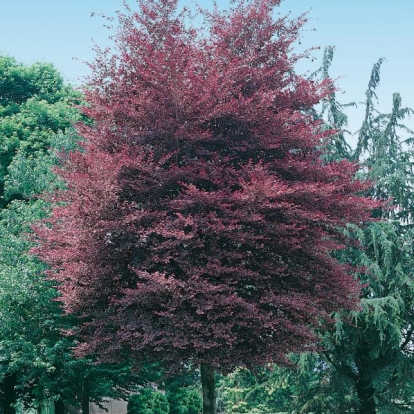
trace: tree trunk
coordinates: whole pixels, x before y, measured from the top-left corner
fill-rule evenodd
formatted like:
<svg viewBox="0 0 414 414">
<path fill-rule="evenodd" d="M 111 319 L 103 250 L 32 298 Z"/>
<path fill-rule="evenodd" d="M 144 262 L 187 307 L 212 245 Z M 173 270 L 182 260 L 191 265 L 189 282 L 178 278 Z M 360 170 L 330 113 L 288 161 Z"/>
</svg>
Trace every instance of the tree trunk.
<svg viewBox="0 0 414 414">
<path fill-rule="evenodd" d="M 90 387 L 89 380 L 86 376 L 83 381 L 82 388 L 82 404 L 81 408 L 82 410 L 82 414 L 89 414 L 89 409 L 90 391 Z"/>
<path fill-rule="evenodd" d="M 2 389 L 3 393 L 3 402 L 2 406 L 3 410 L 3 414 L 16 414 L 15 403 L 16 405 L 16 392 L 15 387 L 17 383 L 17 374 L 6 375 L 1 384 Z"/>
<path fill-rule="evenodd" d="M 64 414 L 65 412 L 65 408 L 64 403 L 62 399 L 60 399 L 54 402 L 54 410 L 55 414 Z"/>
<path fill-rule="evenodd" d="M 201 363 L 201 376 L 203 399 L 203 414 L 216 414 L 216 401 L 215 388 L 214 369 L 212 365 L 205 363 Z"/>
<path fill-rule="evenodd" d="M 376 407 L 376 403 L 374 397 L 375 391 L 370 381 L 365 380 L 361 377 L 356 384 L 356 388 L 359 401 L 360 404 L 358 414 L 376 414 L 377 412 Z"/>
</svg>

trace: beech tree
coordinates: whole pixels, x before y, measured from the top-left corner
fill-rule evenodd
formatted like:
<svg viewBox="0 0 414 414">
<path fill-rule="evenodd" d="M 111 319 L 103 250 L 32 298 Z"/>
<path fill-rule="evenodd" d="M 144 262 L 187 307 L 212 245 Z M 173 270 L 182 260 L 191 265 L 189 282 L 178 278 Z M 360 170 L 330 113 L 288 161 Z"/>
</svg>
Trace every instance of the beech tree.
<svg viewBox="0 0 414 414">
<path fill-rule="evenodd" d="M 82 341 L 77 351 L 82 355 L 94 353 L 107 362 L 131 357 L 138 367 L 146 361 L 161 361 L 171 370 L 200 365 L 205 413 L 215 413 L 214 372 L 262 365 L 270 362 L 287 363 L 286 353 L 310 350 L 315 338 L 312 329 L 337 309 L 356 306 L 359 289 L 348 266 L 340 263 L 330 254 L 348 243 L 340 229 L 347 223 L 362 224 L 370 220 L 370 211 L 376 202 L 358 195 L 367 185 L 353 178 L 357 167 L 348 161 L 327 163 L 321 160 L 321 144 L 332 139 L 334 131 L 324 130 L 311 113 L 313 107 L 331 92 L 331 81 L 311 81 L 294 73 L 294 65 L 302 56 L 291 52 L 306 17 L 291 20 L 271 17 L 278 0 L 239 1 L 227 12 L 203 12 L 205 27 L 202 32 L 188 26 L 186 12 L 177 13 L 177 0 L 138 0 L 138 12 L 128 9 L 120 13 L 115 52 L 99 49 L 87 87 L 85 113 L 95 124 L 78 126 L 83 139 L 82 150 L 67 155 L 59 172 L 67 188 L 56 193 L 53 214 L 35 229 L 39 242 L 37 253 L 50 266 L 49 275 L 58 282 L 66 310 L 79 316 L 82 322 L 77 331 Z"/>
</svg>

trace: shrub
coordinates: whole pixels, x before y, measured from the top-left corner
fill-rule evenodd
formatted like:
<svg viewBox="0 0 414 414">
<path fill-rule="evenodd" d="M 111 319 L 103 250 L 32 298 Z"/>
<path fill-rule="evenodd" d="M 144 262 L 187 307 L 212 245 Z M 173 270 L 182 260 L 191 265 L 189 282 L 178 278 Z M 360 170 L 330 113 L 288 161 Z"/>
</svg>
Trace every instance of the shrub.
<svg viewBox="0 0 414 414">
<path fill-rule="evenodd" d="M 127 414 L 168 414 L 170 410 L 168 401 L 164 395 L 159 391 L 155 390 L 151 388 L 143 388 L 139 393 L 131 396 L 128 402 L 127 409 Z"/>
</svg>

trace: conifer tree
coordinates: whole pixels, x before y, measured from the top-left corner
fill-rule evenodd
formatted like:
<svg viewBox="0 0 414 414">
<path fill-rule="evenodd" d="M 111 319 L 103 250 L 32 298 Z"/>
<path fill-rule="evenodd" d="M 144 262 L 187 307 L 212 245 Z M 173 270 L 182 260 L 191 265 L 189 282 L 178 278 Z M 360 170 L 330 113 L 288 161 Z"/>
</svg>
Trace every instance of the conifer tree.
<svg viewBox="0 0 414 414">
<path fill-rule="evenodd" d="M 322 331 L 324 353 L 304 356 L 305 363 L 296 379 L 291 381 L 298 391 L 297 399 L 300 407 L 315 411 L 321 410 L 326 413 L 345 412 L 352 409 L 361 414 L 390 413 L 403 413 L 413 409 L 413 332 L 412 325 L 414 293 L 413 270 L 414 266 L 413 237 L 413 139 L 407 136 L 414 133 L 402 124 L 412 110 L 402 107 L 400 94 L 394 94 L 390 114 L 381 114 L 376 109 L 376 89 L 380 80 L 380 68 L 384 60 L 380 60 L 374 65 L 366 94 L 366 115 L 359 133 L 358 145 L 355 151 L 351 151 L 343 139 L 342 147 L 331 147 L 331 157 L 349 153 L 348 158 L 358 160 L 361 166 L 358 175 L 368 178 L 373 184 L 368 193 L 373 199 L 384 199 L 389 201 L 389 207 L 373 210 L 379 220 L 370 224 L 364 229 L 350 225 L 347 230 L 359 239 L 361 247 L 342 251 L 338 258 L 364 270 L 356 274 L 364 286 L 361 292 L 361 310 L 337 313 L 336 331 Z M 330 116 L 332 126 L 342 131 L 347 124 L 334 122 L 336 117 Z M 336 102 L 333 107 L 342 111 L 336 119 L 346 119 L 346 115 Z"/>
<path fill-rule="evenodd" d="M 205 413 L 215 413 L 214 371 L 226 372 L 238 366 L 256 367 L 271 362 L 286 363 L 286 353 L 310 349 L 315 339 L 312 328 L 340 308 L 354 306 L 358 290 L 349 267 L 332 258 L 331 251 L 342 248 L 347 240 L 340 229 L 347 223 L 361 224 L 370 220 L 370 210 L 376 203 L 358 195 L 367 185 L 353 178 L 357 167 L 348 161 L 329 163 L 321 161 L 321 143 L 332 137 L 310 113 L 314 106 L 330 93 L 330 81 L 311 81 L 294 73 L 294 65 L 300 57 L 290 51 L 305 20 L 272 19 L 272 13 L 279 1 L 240 1 L 228 12 L 203 13 L 208 29 L 203 36 L 185 25 L 185 13 L 177 14 L 177 0 L 138 0 L 139 11 L 119 14 L 120 25 L 117 36 L 117 53 L 100 52 L 93 66 L 93 74 L 85 91 L 87 104 L 84 111 L 95 123 L 78 129 L 85 140 L 82 150 L 70 154 L 60 173 L 68 188 L 56 194 L 54 213 L 36 231 L 40 243 L 36 253 L 50 266 L 49 276 L 58 281 L 66 310 L 84 319 L 78 330 L 83 342 L 77 352 L 99 354 L 102 360 L 112 361 L 130 355 L 138 366 L 147 361 L 163 361 L 171 370 L 197 364 L 201 369 Z"/>
<path fill-rule="evenodd" d="M 412 314 L 414 301 L 413 260 L 413 187 L 414 179 L 412 138 L 402 138 L 413 133 L 403 125 L 403 119 L 413 111 L 402 106 L 400 94 L 393 94 L 391 114 L 379 114 L 375 108 L 375 90 L 379 83 L 382 58 L 374 66 L 366 94 L 366 116 L 361 129 L 355 155 L 362 167 L 360 174 L 374 182 L 369 194 L 374 199 L 389 199 L 389 208 L 376 209 L 374 214 L 382 220 L 371 224 L 364 230 L 354 228 L 349 230 L 357 235 L 364 249 L 354 249 L 343 253 L 342 259 L 364 268 L 365 272 L 357 275 L 365 286 L 362 291 L 361 302 L 362 310 L 352 314 L 349 323 L 345 316 L 325 355 L 334 368 L 356 387 L 358 413 L 365 414 L 403 412 L 412 409 L 412 393 L 414 384 L 412 380 L 412 347 L 413 343 Z"/>
</svg>

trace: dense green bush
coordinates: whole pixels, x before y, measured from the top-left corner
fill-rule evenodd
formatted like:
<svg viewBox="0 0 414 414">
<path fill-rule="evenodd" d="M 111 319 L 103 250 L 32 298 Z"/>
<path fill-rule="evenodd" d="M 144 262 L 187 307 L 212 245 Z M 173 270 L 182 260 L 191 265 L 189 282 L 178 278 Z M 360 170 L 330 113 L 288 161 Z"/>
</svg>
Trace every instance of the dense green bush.
<svg viewBox="0 0 414 414">
<path fill-rule="evenodd" d="M 127 409 L 127 414 L 168 414 L 170 410 L 168 400 L 161 392 L 151 388 L 144 388 L 140 390 L 139 394 L 135 394 L 130 397 L 128 402 Z"/>
<path fill-rule="evenodd" d="M 170 407 L 169 414 L 199 414 L 202 410 L 202 399 L 199 391 L 193 387 L 183 387 L 170 390 L 167 390 L 166 394 Z"/>
</svg>

